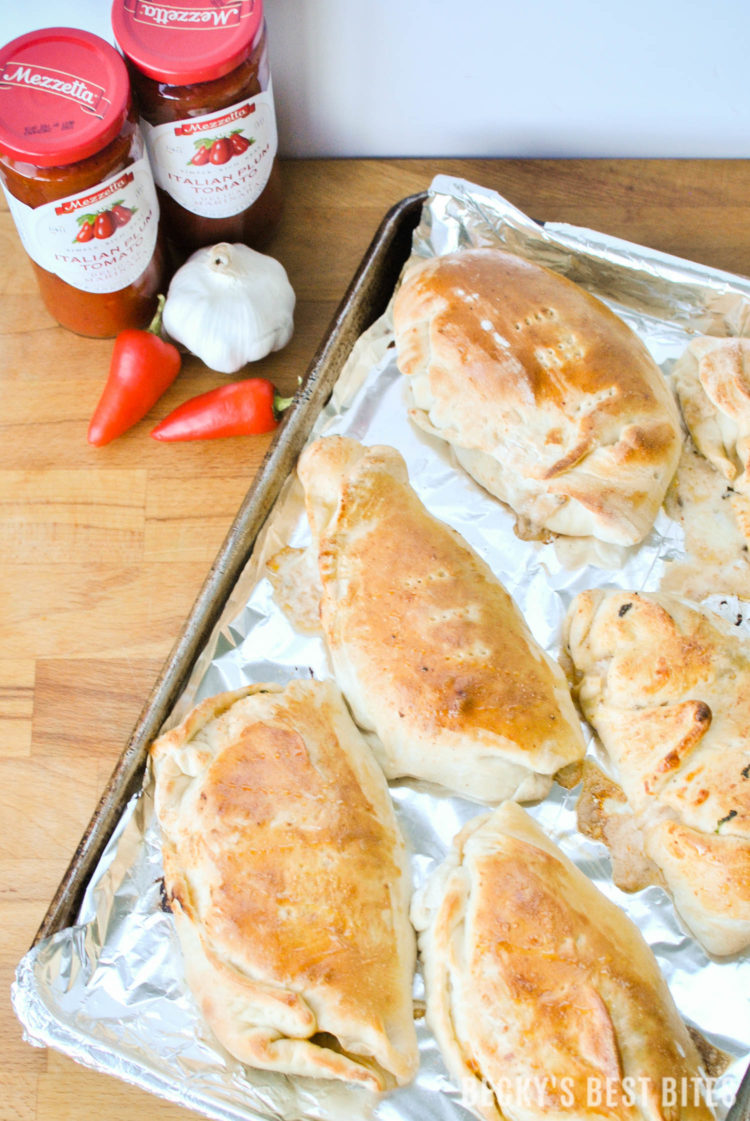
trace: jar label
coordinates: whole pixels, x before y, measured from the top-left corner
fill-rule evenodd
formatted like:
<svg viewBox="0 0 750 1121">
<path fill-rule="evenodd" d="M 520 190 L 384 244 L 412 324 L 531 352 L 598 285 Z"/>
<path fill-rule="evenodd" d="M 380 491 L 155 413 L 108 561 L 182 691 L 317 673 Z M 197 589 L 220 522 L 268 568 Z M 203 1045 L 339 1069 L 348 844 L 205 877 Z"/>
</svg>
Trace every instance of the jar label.
<svg viewBox="0 0 750 1121">
<path fill-rule="evenodd" d="M 207 218 L 226 218 L 241 213 L 256 201 L 268 182 L 277 149 L 277 133 L 272 93 L 270 89 L 218 112 L 155 126 L 141 120 L 156 183 L 178 203 L 192 214 Z"/>
<path fill-rule="evenodd" d="M 150 167 L 145 156 L 95 187 L 35 208 L 25 205 L 4 189 L 9 208 L 25 250 L 37 264 L 79 290 L 92 293 L 106 293 L 119 291 L 133 284 L 147 268 L 155 251 L 158 229 L 159 207 Z"/>
</svg>

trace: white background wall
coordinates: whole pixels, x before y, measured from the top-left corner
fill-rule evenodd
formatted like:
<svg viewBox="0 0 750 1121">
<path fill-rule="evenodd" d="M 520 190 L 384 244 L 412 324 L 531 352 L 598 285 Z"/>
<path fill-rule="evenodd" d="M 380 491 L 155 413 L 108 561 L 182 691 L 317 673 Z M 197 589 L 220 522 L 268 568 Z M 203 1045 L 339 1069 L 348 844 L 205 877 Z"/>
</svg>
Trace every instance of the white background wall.
<svg viewBox="0 0 750 1121">
<path fill-rule="evenodd" d="M 299 156 L 577 156 L 750 157 L 750 98 L 749 94 L 750 4 L 746 0 L 471 0 L 265 0 L 282 153 Z M 111 41 L 109 0 L 0 0 L 0 40 L 6 41 L 30 29 L 64 23 L 84 27 Z"/>
</svg>

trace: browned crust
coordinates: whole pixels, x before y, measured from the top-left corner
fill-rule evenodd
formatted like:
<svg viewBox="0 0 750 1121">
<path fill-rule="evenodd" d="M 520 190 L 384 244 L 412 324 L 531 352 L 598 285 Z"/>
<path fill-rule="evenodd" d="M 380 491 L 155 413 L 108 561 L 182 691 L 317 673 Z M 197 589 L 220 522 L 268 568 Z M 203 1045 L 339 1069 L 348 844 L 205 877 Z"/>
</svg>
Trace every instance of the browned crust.
<svg viewBox="0 0 750 1121">
<path fill-rule="evenodd" d="M 408 378 L 418 378 L 420 405 L 411 412 L 415 420 L 462 450 L 459 459 L 488 488 L 534 524 L 566 532 L 558 505 L 573 500 L 588 512 L 592 535 L 623 544 L 637 542 L 649 529 L 676 465 L 682 438 L 678 412 L 667 384 L 644 344 L 615 313 L 579 285 L 557 273 L 500 249 L 467 249 L 415 264 L 408 272 L 393 304 L 399 367 Z"/>
</svg>

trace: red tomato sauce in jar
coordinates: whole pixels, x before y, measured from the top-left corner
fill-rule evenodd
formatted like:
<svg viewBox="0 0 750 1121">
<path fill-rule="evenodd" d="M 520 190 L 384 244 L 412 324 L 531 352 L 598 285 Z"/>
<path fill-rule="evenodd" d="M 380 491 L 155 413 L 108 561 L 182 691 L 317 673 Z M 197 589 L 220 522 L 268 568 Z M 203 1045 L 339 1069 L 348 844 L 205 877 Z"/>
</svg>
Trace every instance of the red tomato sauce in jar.
<svg viewBox="0 0 750 1121">
<path fill-rule="evenodd" d="M 125 57 L 158 191 L 165 230 L 178 249 L 189 251 L 220 242 L 243 242 L 256 248 L 267 243 L 277 226 L 282 210 L 282 190 L 277 155 L 277 134 L 269 68 L 262 0 L 113 0 L 112 23 L 116 40 Z"/>
<path fill-rule="evenodd" d="M 158 201 L 140 130 L 132 108 L 126 66 L 113 46 L 91 33 L 72 28 L 52 28 L 25 34 L 0 49 L 0 181 L 22 243 L 32 263 L 45 306 L 63 327 L 89 337 L 113 337 L 126 327 L 144 327 L 153 316 L 164 277 L 164 257 L 159 231 Z"/>
</svg>

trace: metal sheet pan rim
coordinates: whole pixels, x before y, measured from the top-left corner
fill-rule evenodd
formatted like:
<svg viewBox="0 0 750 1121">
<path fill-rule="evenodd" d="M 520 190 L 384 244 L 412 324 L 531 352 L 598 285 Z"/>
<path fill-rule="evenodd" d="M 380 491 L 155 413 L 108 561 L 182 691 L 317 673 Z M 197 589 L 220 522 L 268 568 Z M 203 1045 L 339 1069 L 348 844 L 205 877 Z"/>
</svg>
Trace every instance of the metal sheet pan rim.
<svg viewBox="0 0 750 1121">
<path fill-rule="evenodd" d="M 370 302 L 374 288 L 387 298 L 386 263 L 393 257 L 400 261 L 399 243 L 405 243 L 419 217 L 426 193 L 404 197 L 386 213 L 355 273 L 310 364 L 291 407 L 274 438 L 198 594 L 185 623 L 156 680 L 94 812 L 33 939 L 32 946 L 69 924 L 85 887 L 85 883 L 110 838 L 123 808 L 140 783 L 149 745 L 165 722 L 217 620 L 280 488 L 334 384 L 350 348 L 366 325 L 364 314 L 379 315 Z"/>
</svg>

